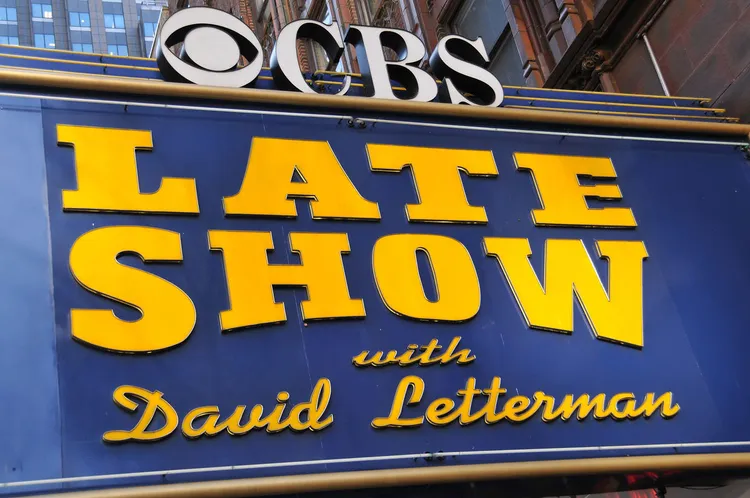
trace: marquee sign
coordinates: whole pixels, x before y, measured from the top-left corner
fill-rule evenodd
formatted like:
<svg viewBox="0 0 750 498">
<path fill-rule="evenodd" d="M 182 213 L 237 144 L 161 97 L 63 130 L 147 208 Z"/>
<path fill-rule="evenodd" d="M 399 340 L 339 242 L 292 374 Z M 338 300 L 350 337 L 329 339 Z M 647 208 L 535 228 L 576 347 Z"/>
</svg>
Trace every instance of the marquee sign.
<svg viewBox="0 0 750 498">
<path fill-rule="evenodd" d="M 298 63 L 297 45 L 298 39 L 309 39 L 322 46 L 332 66 L 336 65 L 348 44 L 355 45 L 366 96 L 384 99 L 402 99 L 425 102 L 438 98 L 441 102 L 496 107 L 502 103 L 504 94 L 502 86 L 495 76 L 486 69 L 489 57 L 481 37 L 474 41 L 455 35 L 443 36 L 429 57 L 432 72 L 442 80 L 439 85 L 432 76 L 419 66 L 427 55 L 423 42 L 415 35 L 403 30 L 370 26 L 349 25 L 344 36 L 337 21 L 329 25 L 313 20 L 305 19 L 291 22 L 281 30 L 270 55 L 271 72 L 276 86 L 280 89 L 315 94 L 316 90 L 307 83 Z M 221 10 L 202 7 L 195 7 L 175 12 L 163 25 L 156 43 L 156 56 L 159 67 L 166 80 L 213 86 L 236 87 L 252 86 L 260 74 L 264 57 L 262 46 L 251 29 L 240 20 Z M 351 84 L 351 76 L 344 76 L 344 84 L 336 95 L 347 95 Z M 393 50 L 400 58 L 396 61 L 387 60 L 384 55 L 384 47 Z M 392 81 L 398 81 L 405 89 L 404 94 L 397 96 L 392 87 Z M 248 61 L 243 67 L 237 67 L 241 57 Z M 181 43 L 178 54 L 173 49 Z"/>
<path fill-rule="evenodd" d="M 0 338 L 0 494 L 249 478 L 327 474 L 326 479 L 363 470 L 354 486 L 375 485 L 395 470 L 410 485 L 425 473 L 520 466 L 543 475 L 554 460 L 578 461 L 581 475 L 596 458 L 648 456 L 678 459 L 684 455 L 729 453 L 747 458 L 750 441 L 749 307 L 750 197 L 746 158 L 737 140 L 648 133 L 611 135 L 595 128 L 568 130 L 543 126 L 498 128 L 456 117 L 366 114 L 355 127 L 328 108 L 259 106 L 131 95 L 125 99 L 51 90 L 46 98 L 34 92 L 5 95 L 0 112 L 0 139 L 7 173 L 0 185 L 0 211 L 6 218 L 0 316 L 7 327 Z M 186 64 L 208 64 L 191 42 L 209 35 L 174 24 L 185 10 L 170 18 L 170 29 L 191 54 Z M 212 70 L 224 79 L 227 61 L 218 57 Z M 195 90 L 195 86 L 148 83 L 162 88 Z"/>
</svg>

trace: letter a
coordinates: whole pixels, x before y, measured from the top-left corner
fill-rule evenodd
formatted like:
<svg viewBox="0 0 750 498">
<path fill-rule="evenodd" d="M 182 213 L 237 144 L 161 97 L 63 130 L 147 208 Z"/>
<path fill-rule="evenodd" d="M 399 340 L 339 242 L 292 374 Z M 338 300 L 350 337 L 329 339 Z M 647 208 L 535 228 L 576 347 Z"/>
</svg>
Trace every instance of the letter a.
<svg viewBox="0 0 750 498">
<path fill-rule="evenodd" d="M 226 215 L 297 217 L 297 212 L 294 199 L 309 199 L 312 219 L 380 220 L 378 205 L 363 198 L 346 174 L 328 143 L 321 141 L 293 140 L 265 138 L 253 138 L 245 176 L 240 190 L 236 195 L 224 198 L 224 207 Z M 292 181 L 296 173 L 302 182 Z"/>
</svg>

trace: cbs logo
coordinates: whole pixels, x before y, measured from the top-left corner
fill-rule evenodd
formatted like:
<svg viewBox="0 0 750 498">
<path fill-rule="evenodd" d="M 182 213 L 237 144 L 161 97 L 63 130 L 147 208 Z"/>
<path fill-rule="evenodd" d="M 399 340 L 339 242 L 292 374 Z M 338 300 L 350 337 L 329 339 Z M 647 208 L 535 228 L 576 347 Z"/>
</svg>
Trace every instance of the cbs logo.
<svg viewBox="0 0 750 498">
<path fill-rule="evenodd" d="M 217 9 L 202 7 L 194 7 L 177 11 L 163 25 L 157 42 L 156 53 L 157 64 L 164 78 L 169 81 L 188 82 L 200 85 L 241 88 L 252 84 L 260 73 L 263 61 L 261 45 L 251 29 L 240 20 L 229 14 Z M 249 61 L 248 65 L 237 69 L 241 56 Z M 179 57 L 172 50 L 173 46 L 182 43 Z"/>
</svg>

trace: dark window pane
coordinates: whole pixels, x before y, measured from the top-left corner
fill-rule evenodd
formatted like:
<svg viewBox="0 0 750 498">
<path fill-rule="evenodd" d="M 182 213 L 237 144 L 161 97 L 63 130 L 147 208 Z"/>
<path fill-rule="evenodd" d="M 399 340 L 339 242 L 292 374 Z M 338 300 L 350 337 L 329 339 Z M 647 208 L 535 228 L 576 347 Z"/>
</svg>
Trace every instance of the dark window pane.
<svg viewBox="0 0 750 498">
<path fill-rule="evenodd" d="M 514 40 L 512 35 L 509 31 L 505 37 L 500 48 L 488 68 L 491 73 L 496 76 L 502 85 L 521 86 L 525 86 L 525 79 L 523 75 L 523 66 Z"/>
<path fill-rule="evenodd" d="M 92 36 L 90 31 L 84 31 L 80 32 L 80 40 L 85 43 L 91 43 L 92 41 Z"/>
<path fill-rule="evenodd" d="M 481 36 L 488 53 L 492 50 L 495 44 L 504 30 L 508 23 L 503 7 L 503 2 L 498 0 L 466 0 L 464 4 L 455 17 L 454 24 L 456 31 L 461 35 L 473 40 Z"/>
</svg>

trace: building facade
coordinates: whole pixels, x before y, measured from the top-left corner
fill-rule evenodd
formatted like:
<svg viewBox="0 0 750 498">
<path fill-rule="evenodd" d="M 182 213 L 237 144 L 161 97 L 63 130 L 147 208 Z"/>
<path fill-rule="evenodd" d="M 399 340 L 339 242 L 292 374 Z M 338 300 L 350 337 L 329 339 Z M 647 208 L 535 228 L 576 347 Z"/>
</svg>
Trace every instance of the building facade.
<svg viewBox="0 0 750 498">
<path fill-rule="evenodd" d="M 471 38 L 482 37 L 490 55 L 489 69 L 506 85 L 613 92 L 710 97 L 714 106 L 725 108 L 734 115 L 750 121 L 750 10 L 750 0 L 345 0 L 169 0 L 169 12 L 191 6 L 204 5 L 219 8 L 240 17 L 254 30 L 264 46 L 270 48 L 283 25 L 300 18 L 339 21 L 344 30 L 347 24 L 363 24 L 405 29 L 420 36 L 429 52 L 445 34 L 457 34 Z M 310 71 L 329 69 L 358 72 L 356 53 L 350 48 L 337 68 L 329 67 L 327 58 L 316 46 L 300 42 L 301 66 Z"/>
<path fill-rule="evenodd" d="M 28 46 L 47 49 L 69 50 L 87 53 L 99 53 L 123 56 L 147 56 L 152 44 L 163 2 L 159 0 L 3 0 L 0 4 L 0 44 Z"/>
</svg>

